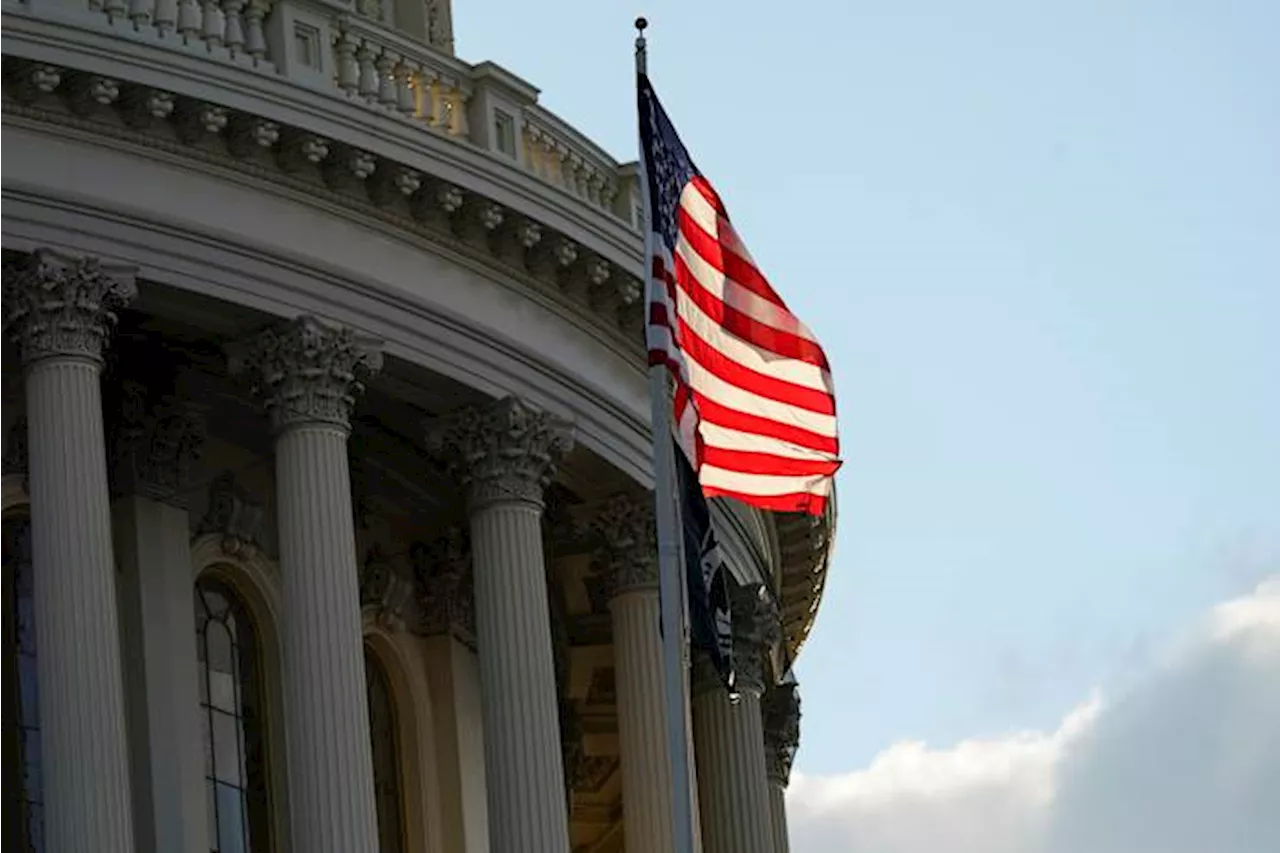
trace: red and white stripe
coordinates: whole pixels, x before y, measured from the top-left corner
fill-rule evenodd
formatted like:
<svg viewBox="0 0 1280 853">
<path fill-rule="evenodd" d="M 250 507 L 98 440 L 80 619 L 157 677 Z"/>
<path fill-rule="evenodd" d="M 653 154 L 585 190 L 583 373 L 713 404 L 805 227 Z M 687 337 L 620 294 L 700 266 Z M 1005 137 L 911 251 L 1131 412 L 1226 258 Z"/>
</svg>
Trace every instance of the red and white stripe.
<svg viewBox="0 0 1280 853">
<path fill-rule="evenodd" d="M 826 356 L 812 332 L 792 314 L 755 265 L 730 222 L 721 201 L 706 179 L 696 175 L 681 190 L 676 244 L 673 251 L 654 233 L 647 330 L 649 364 L 666 364 L 675 377 L 677 438 L 697 472 L 705 494 L 730 496 L 764 509 L 822 513 L 831 493 L 833 476 L 840 465 L 833 385 Z"/>
</svg>

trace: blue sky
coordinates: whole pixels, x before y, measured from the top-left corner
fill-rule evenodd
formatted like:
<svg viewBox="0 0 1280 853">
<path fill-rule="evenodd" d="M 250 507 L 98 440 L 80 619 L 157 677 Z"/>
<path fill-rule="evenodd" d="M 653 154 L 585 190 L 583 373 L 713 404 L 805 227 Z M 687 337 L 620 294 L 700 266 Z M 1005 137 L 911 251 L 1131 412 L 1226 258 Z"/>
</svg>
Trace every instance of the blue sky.
<svg viewBox="0 0 1280 853">
<path fill-rule="evenodd" d="M 828 347 L 838 387 L 845 466 L 840 476 L 840 532 L 824 605 L 799 669 L 805 706 L 799 769 L 811 775 L 851 771 L 902 738 L 941 743 L 1029 728 L 1050 730 L 1094 689 L 1120 687 L 1146 670 L 1177 630 L 1215 602 L 1246 592 L 1280 567 L 1280 50 L 1280 6 L 1272 2 L 804 2 L 488 3 L 454 0 L 458 52 L 467 61 L 495 60 L 542 88 L 542 102 L 624 160 L 636 156 L 630 20 L 638 12 L 650 17 L 650 75 L 691 152 L 719 190 L 758 263 Z"/>
</svg>

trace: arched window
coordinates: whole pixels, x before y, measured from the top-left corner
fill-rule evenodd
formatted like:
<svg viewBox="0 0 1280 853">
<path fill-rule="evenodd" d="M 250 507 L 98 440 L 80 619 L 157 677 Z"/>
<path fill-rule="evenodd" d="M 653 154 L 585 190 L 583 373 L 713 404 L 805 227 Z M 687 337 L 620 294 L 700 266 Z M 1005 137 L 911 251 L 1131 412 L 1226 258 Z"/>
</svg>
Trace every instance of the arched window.
<svg viewBox="0 0 1280 853">
<path fill-rule="evenodd" d="M 195 599 L 198 653 L 200 665 L 200 703 L 204 739 L 209 849 L 214 853 L 267 853 L 270 849 L 270 821 L 263 723 L 265 716 L 261 700 L 260 673 L 257 638 L 251 616 L 230 587 L 214 579 L 201 579 L 196 586 Z"/>
<path fill-rule="evenodd" d="M 44 850 L 42 800 L 42 768 L 37 694 L 36 645 L 29 516 L 16 513 L 3 519 L 3 576 L 5 688 L 4 718 L 6 769 L 6 779 L 5 790 L 6 848 L 27 853 L 40 853 Z"/>
<path fill-rule="evenodd" d="M 403 853 L 404 847 L 399 755 L 394 700 L 387 675 L 376 655 L 365 646 L 365 667 L 371 738 L 380 853 Z"/>
</svg>

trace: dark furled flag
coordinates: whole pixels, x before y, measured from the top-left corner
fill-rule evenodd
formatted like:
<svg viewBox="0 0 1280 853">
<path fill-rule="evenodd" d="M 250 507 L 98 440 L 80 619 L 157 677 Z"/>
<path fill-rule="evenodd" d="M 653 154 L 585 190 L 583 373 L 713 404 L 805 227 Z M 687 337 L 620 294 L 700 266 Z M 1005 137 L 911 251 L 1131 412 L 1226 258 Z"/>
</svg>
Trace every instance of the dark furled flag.
<svg viewBox="0 0 1280 853">
<path fill-rule="evenodd" d="M 675 458 L 680 500 L 680 515 L 682 520 L 691 647 L 707 654 L 729 691 L 736 689 L 732 652 L 731 612 L 728 591 L 729 571 L 715 534 L 708 504 L 691 466 L 677 447 L 673 454 Z"/>
<path fill-rule="evenodd" d="M 739 238 L 718 195 L 695 166 L 644 74 L 638 75 L 638 106 L 652 232 L 646 334 L 650 365 L 667 365 L 676 381 L 674 412 L 678 442 L 707 496 L 730 496 L 762 509 L 822 514 L 831 493 L 832 479 L 840 464 L 833 384 L 827 359 L 815 336 L 790 311 L 759 270 Z"/>
</svg>

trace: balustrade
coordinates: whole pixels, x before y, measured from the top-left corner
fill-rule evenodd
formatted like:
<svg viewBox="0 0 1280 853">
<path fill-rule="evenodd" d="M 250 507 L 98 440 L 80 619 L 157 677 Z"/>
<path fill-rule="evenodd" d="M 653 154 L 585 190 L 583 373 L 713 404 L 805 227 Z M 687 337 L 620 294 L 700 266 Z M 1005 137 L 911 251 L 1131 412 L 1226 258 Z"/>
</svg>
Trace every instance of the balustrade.
<svg viewBox="0 0 1280 853">
<path fill-rule="evenodd" d="M 395 116 L 465 144 L 482 145 L 505 155 L 537 178 L 634 227 L 632 204 L 614 205 L 620 186 L 634 184 L 634 177 L 582 134 L 536 103 L 535 89 L 515 98 L 514 151 L 507 147 L 500 152 L 489 134 L 473 134 L 469 122 L 472 94 L 486 82 L 476 69 L 428 42 L 428 33 L 410 35 L 395 28 L 389 0 L 363 0 L 353 5 L 331 0 L 66 0 L 69 12 L 133 39 L 153 40 L 156 44 L 249 68 Z M 294 24 L 315 36 L 300 47 L 301 32 Z M 22 13 L 40 18 L 43 3 Z M 475 120 L 488 108 L 480 103 Z"/>
</svg>

